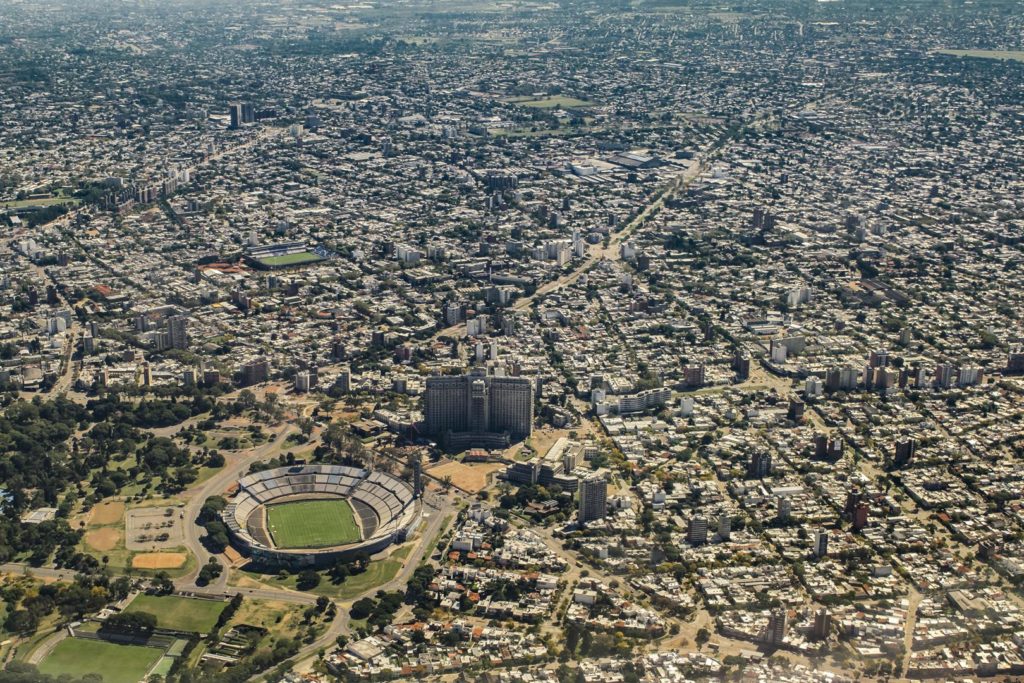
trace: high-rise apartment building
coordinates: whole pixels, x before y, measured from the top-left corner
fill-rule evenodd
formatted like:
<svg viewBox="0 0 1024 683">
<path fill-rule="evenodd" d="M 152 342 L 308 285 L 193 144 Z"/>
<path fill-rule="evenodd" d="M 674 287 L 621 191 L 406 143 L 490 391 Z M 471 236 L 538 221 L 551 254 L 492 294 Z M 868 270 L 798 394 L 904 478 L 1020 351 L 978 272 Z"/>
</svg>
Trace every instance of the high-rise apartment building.
<svg viewBox="0 0 1024 683">
<path fill-rule="evenodd" d="M 579 499 L 578 520 L 582 524 L 602 519 L 607 515 L 607 481 L 601 476 L 591 476 L 581 481 L 579 485 Z"/>
<path fill-rule="evenodd" d="M 170 348 L 183 350 L 188 349 L 189 343 L 187 329 L 188 317 L 181 315 L 176 315 L 167 318 L 167 326 Z"/>
<path fill-rule="evenodd" d="M 252 386 L 267 381 L 270 373 L 270 365 L 268 361 L 264 359 L 258 359 L 246 364 L 242 368 L 242 382 L 243 386 Z"/>
<path fill-rule="evenodd" d="M 784 609 L 779 609 L 771 612 L 765 632 L 763 641 L 767 644 L 772 645 L 780 645 L 784 640 L 788 627 L 788 612 Z"/>
<path fill-rule="evenodd" d="M 687 541 L 693 545 L 701 545 L 707 542 L 708 528 L 709 523 L 707 518 L 703 516 L 698 515 L 690 518 L 688 523 L 687 536 Z"/>
</svg>

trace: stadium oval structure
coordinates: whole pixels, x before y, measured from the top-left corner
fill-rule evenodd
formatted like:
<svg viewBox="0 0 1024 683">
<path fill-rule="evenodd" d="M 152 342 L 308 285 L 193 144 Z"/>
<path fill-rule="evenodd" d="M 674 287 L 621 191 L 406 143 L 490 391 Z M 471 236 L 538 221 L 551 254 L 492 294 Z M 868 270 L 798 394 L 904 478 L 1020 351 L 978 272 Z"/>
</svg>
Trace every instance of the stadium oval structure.
<svg viewBox="0 0 1024 683">
<path fill-rule="evenodd" d="M 333 465 L 302 465 L 272 469 L 247 475 L 238 480 L 239 489 L 234 500 L 221 513 L 233 545 L 249 557 L 254 564 L 268 568 L 299 568 L 328 566 L 362 553 L 376 553 L 397 542 L 402 542 L 415 530 L 421 519 L 421 502 L 415 495 L 413 486 L 390 474 L 353 467 Z M 267 523 L 269 507 L 295 502 L 345 499 L 351 506 L 359 529 L 360 540 L 342 545 L 299 547 L 280 547 Z"/>
</svg>

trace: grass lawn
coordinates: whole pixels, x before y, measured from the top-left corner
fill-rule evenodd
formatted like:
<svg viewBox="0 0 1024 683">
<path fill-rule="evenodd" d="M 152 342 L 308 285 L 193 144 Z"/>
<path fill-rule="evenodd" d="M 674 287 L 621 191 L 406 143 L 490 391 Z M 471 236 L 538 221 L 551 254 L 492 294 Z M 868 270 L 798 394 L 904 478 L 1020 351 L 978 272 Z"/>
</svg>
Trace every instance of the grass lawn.
<svg viewBox="0 0 1024 683">
<path fill-rule="evenodd" d="M 512 102 L 520 106 L 545 109 L 558 107 L 565 108 L 593 107 L 596 103 L 567 96 L 550 96 L 541 98 L 521 100 L 518 98 Z"/>
<path fill-rule="evenodd" d="M 137 683 L 144 678 L 151 668 L 163 655 L 163 651 L 157 648 L 116 644 L 104 641 L 74 638 L 68 638 L 59 643 L 38 667 L 41 673 L 57 677 L 64 675 L 79 678 L 87 674 L 100 674 L 103 678 L 103 683 Z"/>
<path fill-rule="evenodd" d="M 1019 61 L 1024 62 L 1024 51 L 981 50 L 939 50 L 938 54 L 970 58 L 990 59 Z"/>
<path fill-rule="evenodd" d="M 301 501 L 272 505 L 267 508 L 267 528 L 279 548 L 312 548 L 342 545 L 358 541 L 361 537 L 360 531 L 354 517 L 354 513 L 349 503 L 341 499 L 333 500 L 315 500 Z"/>
<path fill-rule="evenodd" d="M 413 547 L 413 543 L 408 543 L 393 552 L 388 558 L 371 562 L 366 572 L 351 576 L 340 584 L 334 584 L 325 572 L 321 572 L 322 579 L 319 585 L 310 592 L 315 595 L 320 595 L 339 600 L 349 600 L 391 581 L 399 572 Z M 297 574 L 291 574 L 283 580 L 277 577 L 243 569 L 229 576 L 229 585 L 251 588 L 266 586 L 296 590 Z M 245 622 L 236 616 L 231 623 L 255 623 L 251 621 Z M 254 601 L 246 601 L 239 613 L 243 611 L 247 604 L 261 604 Z"/>
<path fill-rule="evenodd" d="M 17 200 L 5 202 L 0 202 L 0 208 L 15 208 L 40 207 L 61 204 L 78 205 L 80 200 L 68 197 L 49 197 L 35 199 Z"/>
<path fill-rule="evenodd" d="M 322 260 L 320 256 L 310 252 L 300 252 L 302 253 L 289 254 L 278 256 L 274 256 L 260 259 L 260 263 L 268 267 L 275 267 L 297 265 L 314 262 Z"/>
<path fill-rule="evenodd" d="M 227 603 L 219 601 L 198 599 L 175 596 L 157 596 L 140 594 L 130 603 L 124 612 L 149 612 L 157 617 L 159 627 L 189 632 L 202 633 L 210 632 Z"/>
</svg>

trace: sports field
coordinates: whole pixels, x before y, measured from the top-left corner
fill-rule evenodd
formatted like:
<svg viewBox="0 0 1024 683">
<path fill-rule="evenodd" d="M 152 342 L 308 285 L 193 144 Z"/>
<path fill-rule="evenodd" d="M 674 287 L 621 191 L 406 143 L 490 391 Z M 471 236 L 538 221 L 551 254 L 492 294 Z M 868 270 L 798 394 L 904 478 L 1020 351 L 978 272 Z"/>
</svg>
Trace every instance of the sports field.
<svg viewBox="0 0 1024 683">
<path fill-rule="evenodd" d="M 260 263 L 268 267 L 278 267 L 298 265 L 314 262 L 322 260 L 320 256 L 310 252 L 301 252 L 298 253 L 275 256 L 260 259 Z"/>
<path fill-rule="evenodd" d="M 147 612 L 156 616 L 158 627 L 188 632 L 206 634 L 212 630 L 220 614 L 226 608 L 226 603 L 221 601 L 189 598 L 168 595 L 160 596 L 140 594 L 126 607 L 125 612 Z"/>
<path fill-rule="evenodd" d="M 506 101 L 520 106 L 541 109 L 549 109 L 558 107 L 563 108 L 579 108 L 592 107 L 596 103 L 572 97 L 557 95 L 537 98 L 525 97 L 507 98 Z"/>
<path fill-rule="evenodd" d="M 56 677 L 67 675 L 77 679 L 87 674 L 102 674 L 103 683 L 137 683 L 145 678 L 150 669 L 163 656 L 163 650 L 157 648 L 116 644 L 104 641 L 79 638 L 67 638 L 59 643 L 54 649 L 39 665 L 39 672 Z"/>
<path fill-rule="evenodd" d="M 938 54 L 967 58 L 1004 60 L 1024 62 L 1024 51 L 1006 50 L 937 50 Z"/>
<path fill-rule="evenodd" d="M 347 501 L 339 499 L 299 501 L 272 505 L 267 508 L 267 526 L 276 546 L 280 548 L 315 548 L 342 545 L 359 541 L 361 536 L 352 508 Z"/>
</svg>

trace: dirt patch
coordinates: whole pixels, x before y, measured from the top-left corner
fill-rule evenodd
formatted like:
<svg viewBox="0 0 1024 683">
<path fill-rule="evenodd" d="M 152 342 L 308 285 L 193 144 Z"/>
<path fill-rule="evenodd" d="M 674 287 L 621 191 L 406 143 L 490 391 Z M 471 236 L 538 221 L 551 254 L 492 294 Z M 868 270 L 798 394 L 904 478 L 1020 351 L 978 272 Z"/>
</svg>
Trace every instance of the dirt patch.
<svg viewBox="0 0 1024 683">
<path fill-rule="evenodd" d="M 117 501 L 111 501 L 97 504 L 92 510 L 89 520 L 89 524 L 95 526 L 100 526 L 114 524 L 120 522 L 123 518 L 125 511 L 125 503 Z"/>
<path fill-rule="evenodd" d="M 184 565 L 187 559 L 186 553 L 177 552 L 169 552 L 165 553 L 141 553 L 132 557 L 132 567 L 139 569 L 175 569 Z"/>
<path fill-rule="evenodd" d="M 108 551 L 115 548 L 120 540 L 122 535 L 119 530 L 112 528 L 101 528 L 86 532 L 84 536 L 84 542 L 96 551 Z"/>
<path fill-rule="evenodd" d="M 430 475 L 439 479 L 450 476 L 453 485 L 467 492 L 475 493 L 486 488 L 488 485 L 491 474 L 504 468 L 503 464 L 495 463 L 483 463 L 465 464 L 457 462 L 449 462 L 426 470 Z"/>
</svg>

